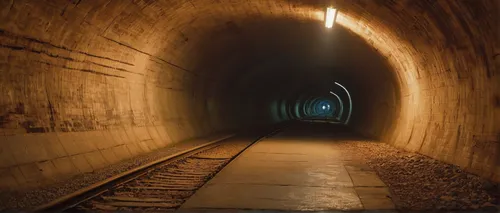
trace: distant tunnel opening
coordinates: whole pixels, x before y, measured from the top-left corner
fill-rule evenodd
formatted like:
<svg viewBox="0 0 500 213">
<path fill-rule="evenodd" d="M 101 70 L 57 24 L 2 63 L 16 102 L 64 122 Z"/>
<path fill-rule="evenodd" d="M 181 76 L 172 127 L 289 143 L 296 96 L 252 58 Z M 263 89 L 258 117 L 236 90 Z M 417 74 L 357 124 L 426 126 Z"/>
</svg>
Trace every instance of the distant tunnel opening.
<svg viewBox="0 0 500 213">
<path fill-rule="evenodd" d="M 495 18 L 497 1 L 312 1 L 290 0 L 262 1 L 152 1 L 0 1 L 0 105 L 1 170 L 0 187 L 16 188 L 91 171 L 127 158 L 158 149 L 172 143 L 221 131 L 253 128 L 302 117 L 324 115 L 348 122 L 349 127 L 362 134 L 410 151 L 415 151 L 446 162 L 453 163 L 490 179 L 500 180 L 500 130 L 498 56 L 498 39 Z M 334 28 L 324 28 L 325 9 L 332 5 L 338 9 Z M 349 90 L 349 95 L 334 82 L 339 82 Z"/>
</svg>

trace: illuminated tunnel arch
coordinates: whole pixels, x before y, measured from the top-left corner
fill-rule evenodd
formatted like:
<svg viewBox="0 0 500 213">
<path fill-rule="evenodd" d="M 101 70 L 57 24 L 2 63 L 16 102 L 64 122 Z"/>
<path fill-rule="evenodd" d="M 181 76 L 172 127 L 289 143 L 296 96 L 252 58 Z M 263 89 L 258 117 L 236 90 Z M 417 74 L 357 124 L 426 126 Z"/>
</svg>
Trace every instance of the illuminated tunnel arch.
<svg viewBox="0 0 500 213">
<path fill-rule="evenodd" d="M 331 97 L 319 96 L 310 96 L 302 94 L 298 96 L 298 98 L 294 100 L 285 99 L 286 101 L 281 104 L 281 112 L 283 120 L 292 119 L 300 119 L 314 117 L 336 118 L 337 120 L 341 120 L 343 113 L 344 103 L 340 97 L 340 96 L 333 92 L 329 90 L 329 94 L 333 95 L 335 98 L 331 100 Z M 348 101 L 346 106 L 348 110 L 347 116 L 343 122 L 347 125 L 352 113 L 352 102 L 349 91 L 341 84 L 335 81 L 335 86 L 341 87 L 341 92 L 346 95 Z M 295 96 L 291 96 L 292 98 Z"/>
<path fill-rule="evenodd" d="M 0 92 L 5 95 L 0 101 L 0 136 L 10 151 L 1 153 L 5 159 L 19 159 L 6 163 L 7 172 L 29 165 L 32 179 L 20 181 L 19 187 L 34 182 L 69 176 L 80 172 L 70 159 L 92 154 L 103 159 L 116 147 L 124 147 L 129 151 L 119 154 L 121 160 L 164 147 L 172 143 L 221 131 L 249 129 L 298 118 L 293 107 L 299 98 L 329 97 L 328 90 L 334 92 L 347 102 L 340 90 L 331 90 L 332 82 L 339 82 L 349 89 L 355 108 L 349 120 L 349 127 L 362 134 L 408 150 L 461 166 L 485 177 L 500 180 L 499 143 L 495 143 L 500 132 L 499 107 L 498 43 L 495 0 L 459 1 L 282 0 L 266 1 L 229 0 L 211 1 L 201 0 L 157 1 L 105 1 L 0 1 Z M 61 158 L 72 168 L 62 173 L 46 174 L 38 166 Z M 336 25 L 330 29 L 324 27 L 325 10 L 329 5 L 337 9 Z M 69 151 L 65 153 L 54 152 L 54 144 L 59 144 Z M 112 162 L 88 165 L 93 171 Z M 27 150 L 35 150 L 45 155 L 34 155 Z"/>
<path fill-rule="evenodd" d="M 353 105 L 351 96 L 347 88 L 345 87 L 341 84 L 337 82 L 335 82 L 336 85 L 342 88 L 347 96 L 349 103 L 348 101 L 349 105 L 349 109 L 346 120 L 345 119 L 345 124 L 348 124 L 350 120 L 351 114 L 352 116 Z"/>
<path fill-rule="evenodd" d="M 336 97 L 338 109 L 340 110 L 338 110 L 337 119 L 340 120 L 341 120 L 341 119 L 343 115 L 343 110 L 344 112 L 343 108 L 344 108 L 342 99 L 335 93 L 331 91 L 330 90 L 330 94 L 334 95 Z"/>
</svg>

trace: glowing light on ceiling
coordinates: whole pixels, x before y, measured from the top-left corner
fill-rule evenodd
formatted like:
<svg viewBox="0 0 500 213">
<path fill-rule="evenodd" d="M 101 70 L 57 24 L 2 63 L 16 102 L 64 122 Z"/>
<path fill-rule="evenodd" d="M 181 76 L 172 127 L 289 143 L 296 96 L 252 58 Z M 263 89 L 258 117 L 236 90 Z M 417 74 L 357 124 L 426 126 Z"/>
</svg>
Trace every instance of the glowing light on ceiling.
<svg viewBox="0 0 500 213">
<path fill-rule="evenodd" d="M 326 108 L 326 106 L 322 106 L 322 109 L 325 110 Z"/>
<path fill-rule="evenodd" d="M 328 28 L 332 28 L 335 22 L 335 19 L 337 14 L 337 10 L 331 7 L 328 7 L 326 12 L 325 23 L 325 27 Z"/>
</svg>

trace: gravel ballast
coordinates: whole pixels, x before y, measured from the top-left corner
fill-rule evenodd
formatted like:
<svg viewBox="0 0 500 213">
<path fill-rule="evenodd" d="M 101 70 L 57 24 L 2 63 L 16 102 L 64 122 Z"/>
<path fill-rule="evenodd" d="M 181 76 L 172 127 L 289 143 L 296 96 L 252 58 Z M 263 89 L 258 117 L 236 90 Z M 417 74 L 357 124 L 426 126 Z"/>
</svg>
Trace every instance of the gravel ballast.
<svg viewBox="0 0 500 213">
<path fill-rule="evenodd" d="M 433 209 L 446 210 L 483 210 L 494 211 L 498 210 L 498 184 L 493 183 L 475 175 L 465 172 L 457 166 L 438 161 L 426 156 L 401 150 L 387 144 L 383 143 L 360 141 L 347 141 L 339 144 L 340 148 L 345 151 L 352 153 L 364 159 L 369 166 L 376 170 L 379 176 L 390 188 L 394 197 L 393 199 L 398 209 L 407 210 L 429 210 Z"/>
<path fill-rule="evenodd" d="M 75 176 L 68 180 L 61 181 L 48 185 L 39 188 L 13 192 L 0 193 L 0 211 L 12 209 L 20 210 L 21 209 L 29 210 L 58 198 L 76 191 L 82 188 L 87 187 L 98 182 L 132 169 L 167 156 L 175 154 L 215 140 L 223 138 L 230 134 L 217 134 L 205 138 L 201 138 L 178 143 L 172 145 L 147 154 L 128 159 L 113 165 L 108 166 L 94 171 L 90 173 L 86 173 Z"/>
</svg>

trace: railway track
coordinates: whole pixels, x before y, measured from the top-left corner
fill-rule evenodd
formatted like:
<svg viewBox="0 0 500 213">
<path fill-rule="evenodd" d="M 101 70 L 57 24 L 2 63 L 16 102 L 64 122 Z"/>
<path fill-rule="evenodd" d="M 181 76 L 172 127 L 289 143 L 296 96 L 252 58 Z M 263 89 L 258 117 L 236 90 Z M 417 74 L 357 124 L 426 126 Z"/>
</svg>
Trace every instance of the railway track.
<svg viewBox="0 0 500 213">
<path fill-rule="evenodd" d="M 269 137 L 278 132 L 280 130 L 276 130 L 262 137 L 248 136 L 236 136 L 205 146 L 166 160 L 150 167 L 133 172 L 122 177 L 111 180 L 106 183 L 89 189 L 84 193 L 80 193 L 66 198 L 54 203 L 39 207 L 34 211 L 64 212 L 107 211 L 142 211 L 157 212 L 174 211 L 188 199 L 196 190 L 202 186 L 234 158 L 254 143 L 264 138 Z"/>
</svg>

